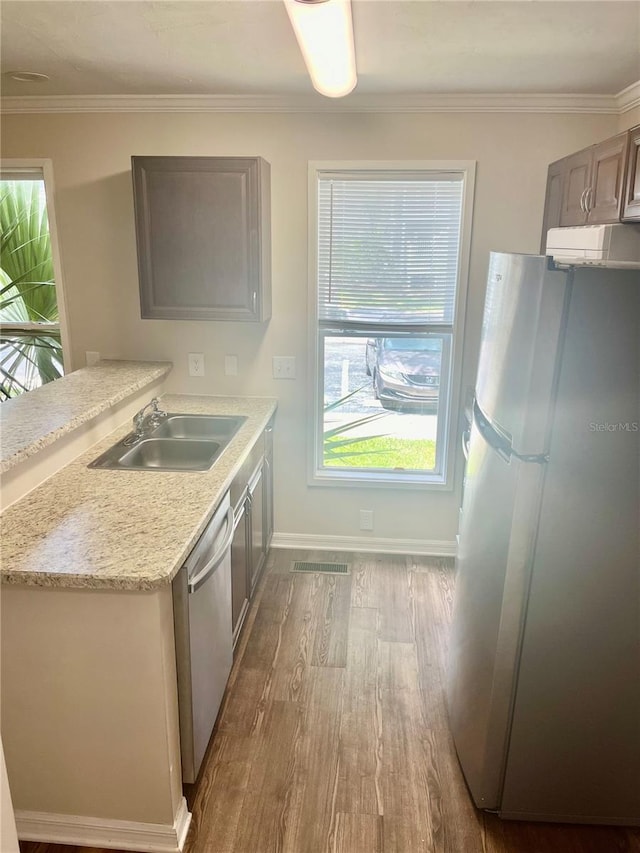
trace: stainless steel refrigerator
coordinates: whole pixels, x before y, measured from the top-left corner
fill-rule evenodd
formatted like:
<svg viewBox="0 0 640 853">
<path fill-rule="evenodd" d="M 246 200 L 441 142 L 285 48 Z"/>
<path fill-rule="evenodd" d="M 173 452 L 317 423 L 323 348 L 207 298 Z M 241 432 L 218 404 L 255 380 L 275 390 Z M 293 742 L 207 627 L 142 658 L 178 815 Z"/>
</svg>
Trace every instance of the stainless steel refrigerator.
<svg viewBox="0 0 640 853">
<path fill-rule="evenodd" d="M 447 690 L 451 728 L 463 773 L 476 805 L 507 818 L 599 823 L 640 824 L 640 554 L 638 528 L 640 523 L 640 271 L 588 268 L 554 270 L 546 257 L 491 253 L 461 520 Z"/>
</svg>

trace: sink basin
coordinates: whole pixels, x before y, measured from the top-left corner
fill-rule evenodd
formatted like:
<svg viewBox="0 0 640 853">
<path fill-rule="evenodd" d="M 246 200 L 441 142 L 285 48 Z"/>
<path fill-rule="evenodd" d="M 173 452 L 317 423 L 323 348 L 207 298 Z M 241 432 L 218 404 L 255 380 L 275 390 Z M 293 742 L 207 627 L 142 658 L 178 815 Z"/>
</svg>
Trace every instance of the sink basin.
<svg viewBox="0 0 640 853">
<path fill-rule="evenodd" d="M 115 469 L 176 471 L 204 471 L 210 468 L 225 447 L 218 441 L 212 440 L 161 438 L 151 437 L 140 441 L 131 447 L 120 442 L 92 462 L 88 467 Z"/>
<path fill-rule="evenodd" d="M 229 440 L 247 418 L 243 416 L 218 416 L 187 414 L 170 414 L 149 434 L 153 437 L 167 437 L 179 439 L 205 439 L 209 438 Z"/>
<path fill-rule="evenodd" d="M 206 470 L 211 467 L 215 459 L 219 455 L 221 446 L 219 442 L 211 440 L 197 440 L 179 441 L 169 438 L 159 438 L 153 437 L 141 441 L 121 456 L 118 461 L 118 467 L 137 468 L 150 468 L 168 470 Z"/>
<path fill-rule="evenodd" d="M 247 417 L 241 416 L 217 416 L 170 413 L 160 424 L 139 440 L 133 440 L 133 433 L 126 437 L 90 463 L 88 467 L 121 470 L 196 471 L 209 470 Z"/>
</svg>

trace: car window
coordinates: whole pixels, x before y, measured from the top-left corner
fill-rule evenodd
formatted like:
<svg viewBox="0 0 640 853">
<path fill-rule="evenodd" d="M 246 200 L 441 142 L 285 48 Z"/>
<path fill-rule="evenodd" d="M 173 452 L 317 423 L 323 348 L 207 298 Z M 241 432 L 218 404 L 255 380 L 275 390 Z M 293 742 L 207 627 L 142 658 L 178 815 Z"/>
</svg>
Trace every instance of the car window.
<svg viewBox="0 0 640 853">
<path fill-rule="evenodd" d="M 423 351 L 440 352 L 442 348 L 442 341 L 438 338 L 417 338 L 387 338 L 383 339 L 383 348 L 389 350 L 414 351 Z"/>
</svg>

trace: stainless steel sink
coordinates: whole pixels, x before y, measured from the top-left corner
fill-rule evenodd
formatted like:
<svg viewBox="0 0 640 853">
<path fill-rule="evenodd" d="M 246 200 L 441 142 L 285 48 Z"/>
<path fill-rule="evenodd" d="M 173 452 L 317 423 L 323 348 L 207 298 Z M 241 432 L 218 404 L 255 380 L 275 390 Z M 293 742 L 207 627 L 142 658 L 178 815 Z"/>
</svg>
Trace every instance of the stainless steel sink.
<svg viewBox="0 0 640 853">
<path fill-rule="evenodd" d="M 186 414 L 177 414 L 169 413 L 167 417 L 149 434 L 154 437 L 161 437 L 199 439 L 213 438 L 217 440 L 231 438 L 247 418 L 243 416 L 217 416 Z"/>
<path fill-rule="evenodd" d="M 130 434 L 89 464 L 89 468 L 102 468 L 118 470 L 194 471 L 204 471 L 210 469 L 247 417 L 179 414 L 169 414 L 156 426 L 139 438 L 135 433 Z"/>
<path fill-rule="evenodd" d="M 218 441 L 211 440 L 159 438 L 152 437 L 141 440 L 132 447 L 120 442 L 91 463 L 89 467 L 99 468 L 176 471 L 201 471 L 208 470 L 224 448 Z"/>
</svg>

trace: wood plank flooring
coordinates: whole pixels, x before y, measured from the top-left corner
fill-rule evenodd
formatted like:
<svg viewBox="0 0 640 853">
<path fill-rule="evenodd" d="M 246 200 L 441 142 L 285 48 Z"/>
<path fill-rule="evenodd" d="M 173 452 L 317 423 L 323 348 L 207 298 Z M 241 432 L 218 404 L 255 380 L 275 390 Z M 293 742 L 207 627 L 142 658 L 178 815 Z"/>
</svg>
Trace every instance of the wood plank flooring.
<svg viewBox="0 0 640 853">
<path fill-rule="evenodd" d="M 466 789 L 447 726 L 443 687 L 448 628 L 453 596 L 453 562 L 445 559 L 274 550 L 242 634 L 219 722 L 198 783 L 186 792 L 194 818 L 185 853 L 624 853 L 640 853 L 640 830 L 609 827 L 577 826 L 504 821 L 474 809 Z M 349 576 L 290 573 L 293 559 L 349 562 L 353 568 Z M 100 853 L 90 849 L 23 842 L 22 853 Z"/>
</svg>

